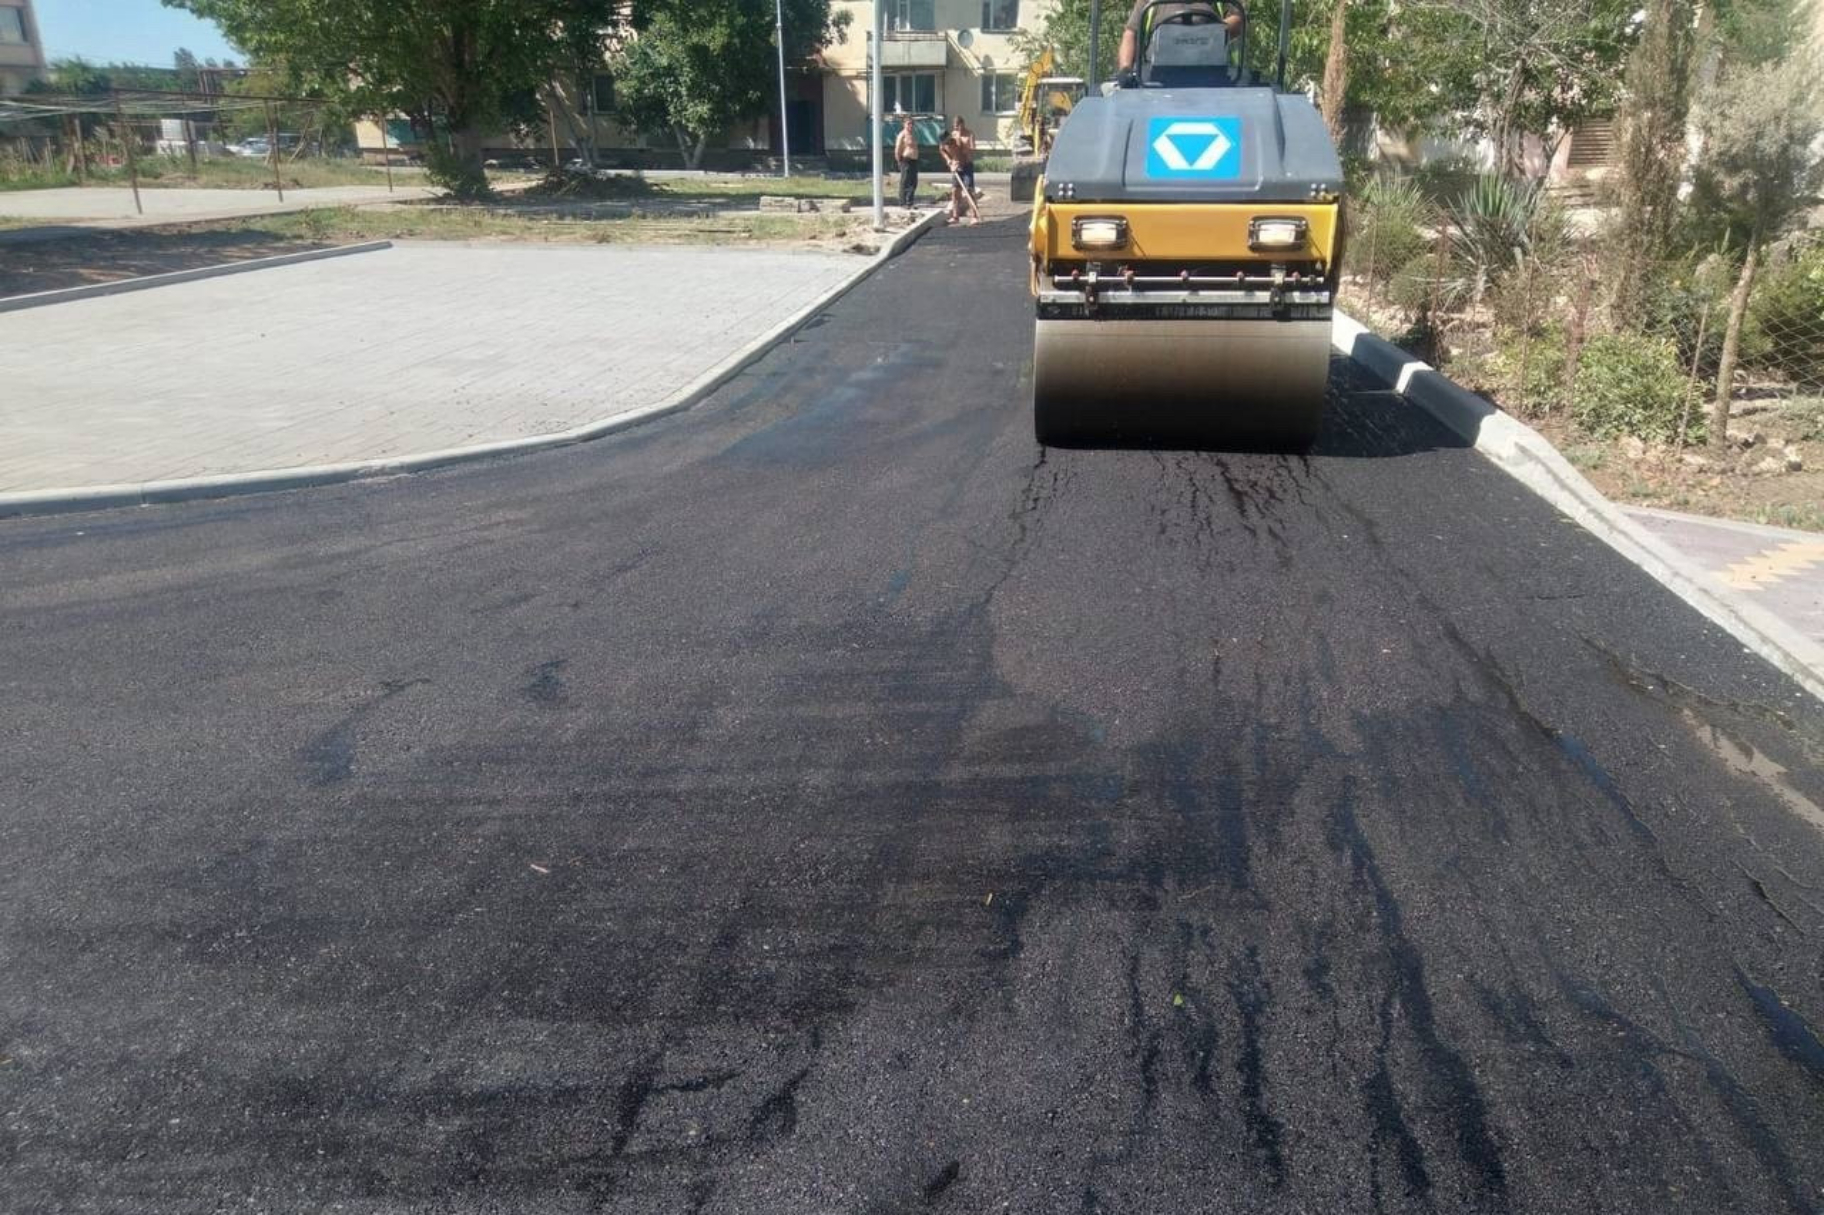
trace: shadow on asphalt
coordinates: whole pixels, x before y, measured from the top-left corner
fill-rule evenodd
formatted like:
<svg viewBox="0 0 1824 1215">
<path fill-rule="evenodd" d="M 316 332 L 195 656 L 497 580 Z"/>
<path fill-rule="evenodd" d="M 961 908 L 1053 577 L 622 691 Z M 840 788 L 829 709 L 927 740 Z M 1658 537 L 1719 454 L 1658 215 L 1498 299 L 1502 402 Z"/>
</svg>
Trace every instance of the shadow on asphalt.
<svg viewBox="0 0 1824 1215">
<path fill-rule="evenodd" d="M 1370 374 L 1345 356 L 1333 355 L 1330 368 L 1329 401 L 1317 441 L 1306 452 L 1288 451 L 1282 446 L 1238 440 L 1212 444 L 1185 444 L 1180 442 L 1116 439 L 1094 442 L 1053 444 L 1075 450 L 1209 451 L 1345 459 L 1374 459 L 1407 457 L 1431 451 L 1468 448 L 1469 442 L 1376 381 Z"/>
</svg>

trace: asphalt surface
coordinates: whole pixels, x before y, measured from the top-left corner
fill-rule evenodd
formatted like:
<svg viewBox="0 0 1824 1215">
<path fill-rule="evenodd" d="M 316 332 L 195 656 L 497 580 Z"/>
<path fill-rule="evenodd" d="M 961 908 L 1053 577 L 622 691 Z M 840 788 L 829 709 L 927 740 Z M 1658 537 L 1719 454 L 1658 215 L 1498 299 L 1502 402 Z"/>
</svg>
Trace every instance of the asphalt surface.
<svg viewBox="0 0 1824 1215">
<path fill-rule="evenodd" d="M 1036 449 L 1024 396 L 1031 325 L 1016 221 L 931 235 L 697 410 L 586 447 L 426 477 L 213 503 L 0 524 L 0 1211 L 1808 1212 L 1824 1204 L 1824 715 L 1789 683 L 1430 422 L 1338 366 L 1328 430 L 1311 457 Z"/>
</svg>

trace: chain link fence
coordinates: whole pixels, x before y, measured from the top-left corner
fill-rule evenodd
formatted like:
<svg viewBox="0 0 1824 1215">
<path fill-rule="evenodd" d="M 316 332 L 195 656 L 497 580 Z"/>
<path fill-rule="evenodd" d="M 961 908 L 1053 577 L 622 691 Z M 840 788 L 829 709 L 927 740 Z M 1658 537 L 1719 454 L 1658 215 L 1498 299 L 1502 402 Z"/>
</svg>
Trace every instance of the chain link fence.
<svg viewBox="0 0 1824 1215">
<path fill-rule="evenodd" d="M 1796 461 L 1790 442 L 1824 440 L 1824 234 L 1806 230 L 1764 250 L 1745 293 L 1741 252 L 1719 250 L 1624 264 L 1611 213 L 1596 207 L 1571 209 L 1503 182 L 1458 174 L 1375 177 L 1358 191 L 1351 210 L 1350 244 L 1340 305 L 1365 323 L 1521 417 L 1558 420 L 1597 440 L 1624 436 L 1677 449 L 1710 441 L 1719 402 L 1726 407 L 1731 437 L 1770 448 L 1756 459 Z"/>
</svg>

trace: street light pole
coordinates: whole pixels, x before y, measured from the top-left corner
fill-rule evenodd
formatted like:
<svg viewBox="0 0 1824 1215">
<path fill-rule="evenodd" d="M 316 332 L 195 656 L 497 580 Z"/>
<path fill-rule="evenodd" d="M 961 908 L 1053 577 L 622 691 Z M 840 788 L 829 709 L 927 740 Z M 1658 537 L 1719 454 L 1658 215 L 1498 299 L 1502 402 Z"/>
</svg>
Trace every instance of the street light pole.
<svg viewBox="0 0 1824 1215">
<path fill-rule="evenodd" d="M 780 99 L 780 128 L 783 169 L 782 177 L 790 179 L 790 159 L 783 29 L 782 0 L 775 0 L 776 26 L 776 37 L 778 49 L 778 60 Z"/>
<path fill-rule="evenodd" d="M 885 0 L 874 0 L 874 27 L 871 34 L 870 97 L 872 166 L 873 172 L 873 226 L 877 231 L 884 229 L 883 128 L 882 36 Z"/>
</svg>

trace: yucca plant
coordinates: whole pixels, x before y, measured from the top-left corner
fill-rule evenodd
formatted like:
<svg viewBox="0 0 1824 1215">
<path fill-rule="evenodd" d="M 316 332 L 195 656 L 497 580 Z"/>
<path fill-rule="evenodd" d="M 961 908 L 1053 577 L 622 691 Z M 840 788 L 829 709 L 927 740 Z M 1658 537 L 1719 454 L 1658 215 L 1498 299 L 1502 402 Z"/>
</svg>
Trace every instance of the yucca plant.
<svg viewBox="0 0 1824 1215">
<path fill-rule="evenodd" d="M 1523 266 L 1532 253 L 1533 239 L 1532 224 L 1544 191 L 1511 182 L 1498 176 L 1483 174 L 1448 210 L 1453 255 L 1466 281 L 1470 302 L 1479 304 L 1492 284 L 1509 272 Z"/>
</svg>

